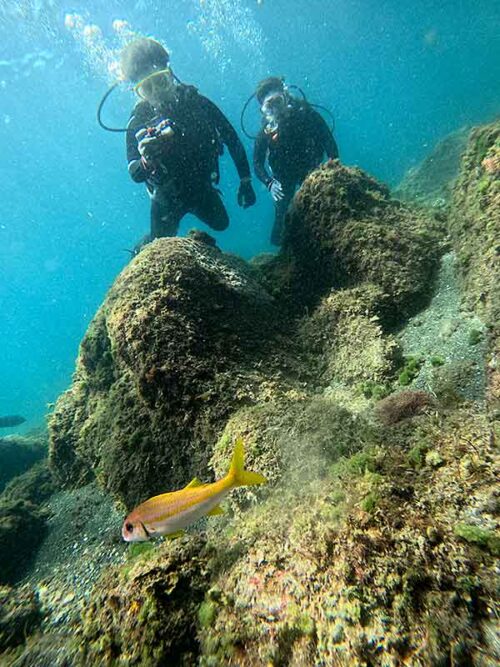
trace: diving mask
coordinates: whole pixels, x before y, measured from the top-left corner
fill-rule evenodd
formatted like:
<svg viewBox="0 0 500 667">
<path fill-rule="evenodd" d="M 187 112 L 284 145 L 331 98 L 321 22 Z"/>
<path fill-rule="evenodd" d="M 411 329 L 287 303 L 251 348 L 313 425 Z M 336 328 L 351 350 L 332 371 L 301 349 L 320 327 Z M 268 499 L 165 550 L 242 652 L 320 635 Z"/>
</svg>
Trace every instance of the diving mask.
<svg viewBox="0 0 500 667">
<path fill-rule="evenodd" d="M 264 116 L 276 115 L 285 109 L 287 101 L 285 96 L 283 92 L 275 92 L 265 97 L 261 109 Z"/>
<path fill-rule="evenodd" d="M 280 91 L 278 92 L 274 92 L 266 96 L 261 107 L 261 111 L 266 121 L 264 129 L 265 133 L 270 135 L 274 138 L 276 138 L 279 125 L 279 119 L 286 108 L 287 104 L 287 100 L 285 94 Z"/>
<path fill-rule="evenodd" d="M 152 73 L 137 83 L 134 87 L 134 92 L 142 99 L 150 102 L 157 101 L 165 97 L 173 88 L 175 84 L 171 69 L 167 68 Z"/>
</svg>

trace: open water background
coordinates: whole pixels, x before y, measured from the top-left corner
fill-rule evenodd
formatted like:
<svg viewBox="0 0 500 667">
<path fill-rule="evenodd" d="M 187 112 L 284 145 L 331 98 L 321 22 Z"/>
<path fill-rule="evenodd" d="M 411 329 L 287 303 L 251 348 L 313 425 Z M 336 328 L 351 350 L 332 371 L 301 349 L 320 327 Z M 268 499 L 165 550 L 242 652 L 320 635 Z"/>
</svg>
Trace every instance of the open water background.
<svg viewBox="0 0 500 667">
<path fill-rule="evenodd" d="M 149 202 L 143 187 L 132 182 L 127 175 L 123 135 L 106 133 L 98 127 L 95 116 L 97 104 L 113 78 L 108 69 L 120 46 L 120 33 L 113 28 L 114 20 L 127 20 L 130 30 L 157 38 L 169 47 L 174 72 L 216 102 L 239 130 L 239 112 L 258 80 L 271 74 L 285 75 L 288 83 L 300 85 L 310 100 L 331 107 L 336 119 L 336 135 L 343 163 L 356 164 L 392 186 L 428 153 L 440 138 L 459 127 L 490 121 L 500 110 L 500 3 L 496 0 L 421 0 L 417 2 L 390 0 L 152 0 L 123 1 L 0 0 L 0 414 L 22 413 L 28 420 L 20 431 L 42 424 L 49 404 L 69 385 L 79 342 L 108 288 L 130 257 L 126 251 L 149 229 Z M 255 182 L 258 204 L 244 212 L 236 206 L 237 177 L 231 162 L 223 157 L 221 185 L 232 222 L 228 231 L 215 235 L 221 248 L 248 257 L 273 249 L 268 245 L 273 207 L 265 189 Z M 108 123 L 124 127 L 134 100 L 131 92 L 114 93 L 103 113 Z M 248 127 L 257 129 L 258 117 L 255 102 L 247 116 Z M 189 216 L 181 225 L 181 233 L 201 224 Z M 81 16 L 70 30 L 67 14 Z M 252 141 L 243 138 L 251 160 Z"/>
</svg>

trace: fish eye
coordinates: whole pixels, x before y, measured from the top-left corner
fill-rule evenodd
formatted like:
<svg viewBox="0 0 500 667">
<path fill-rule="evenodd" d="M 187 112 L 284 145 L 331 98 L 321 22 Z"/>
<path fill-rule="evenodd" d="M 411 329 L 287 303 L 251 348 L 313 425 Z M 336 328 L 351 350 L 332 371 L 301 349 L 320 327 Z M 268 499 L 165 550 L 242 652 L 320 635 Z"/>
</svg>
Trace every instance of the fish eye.
<svg viewBox="0 0 500 667">
<path fill-rule="evenodd" d="M 129 522 L 125 524 L 125 528 L 127 532 L 133 532 L 133 524 Z"/>
</svg>

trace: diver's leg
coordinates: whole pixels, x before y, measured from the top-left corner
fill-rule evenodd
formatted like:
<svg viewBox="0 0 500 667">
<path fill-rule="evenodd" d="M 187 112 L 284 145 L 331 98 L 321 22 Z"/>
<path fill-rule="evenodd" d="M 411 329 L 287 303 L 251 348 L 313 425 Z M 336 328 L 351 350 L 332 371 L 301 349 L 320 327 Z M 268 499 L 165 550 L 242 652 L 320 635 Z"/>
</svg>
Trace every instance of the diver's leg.
<svg viewBox="0 0 500 667">
<path fill-rule="evenodd" d="M 157 190 L 151 198 L 151 240 L 163 237 L 176 236 L 181 219 L 186 213 L 188 209 L 177 192 L 172 187 L 167 191 Z"/>
<path fill-rule="evenodd" d="M 163 237 L 176 236 L 180 221 L 183 216 L 182 208 L 176 203 L 163 200 L 157 200 L 153 199 L 151 203 L 151 229 L 150 240 Z"/>
<path fill-rule="evenodd" d="M 195 215 L 203 222 L 216 231 L 223 231 L 229 226 L 229 217 L 225 207 L 219 194 L 215 189 L 210 186 L 197 192 L 196 202 L 194 201 L 190 210 Z"/>
<path fill-rule="evenodd" d="M 271 235 L 271 243 L 276 246 L 281 246 L 282 240 L 285 216 L 295 191 L 295 184 L 291 183 L 286 184 L 282 182 L 282 186 L 284 197 L 276 202 L 275 203 L 275 217 Z"/>
</svg>

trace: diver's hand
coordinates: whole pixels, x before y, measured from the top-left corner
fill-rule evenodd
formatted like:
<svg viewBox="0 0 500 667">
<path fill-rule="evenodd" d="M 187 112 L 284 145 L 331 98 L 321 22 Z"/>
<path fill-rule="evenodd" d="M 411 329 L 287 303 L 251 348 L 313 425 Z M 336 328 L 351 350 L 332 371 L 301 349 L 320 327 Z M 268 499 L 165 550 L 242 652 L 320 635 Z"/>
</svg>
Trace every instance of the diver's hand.
<svg viewBox="0 0 500 667">
<path fill-rule="evenodd" d="M 138 149 L 141 156 L 146 162 L 150 162 L 158 159 L 163 151 L 164 143 L 159 137 L 151 136 L 146 135 L 144 138 L 139 141 L 138 145 Z"/>
<path fill-rule="evenodd" d="M 281 183 L 276 179 L 273 178 L 269 183 L 267 187 L 274 201 L 277 202 L 284 198 L 284 194 Z"/>
<path fill-rule="evenodd" d="M 238 191 L 238 197 L 237 195 L 238 204 L 244 208 L 247 208 L 255 204 L 256 200 L 256 196 L 252 186 L 250 176 L 245 178 L 241 179 Z"/>
<path fill-rule="evenodd" d="M 163 120 L 154 127 L 150 128 L 143 128 L 137 132 L 135 136 L 138 143 L 138 149 L 141 156 L 145 161 L 153 161 L 158 159 L 163 152 L 166 140 L 170 140 L 174 133 L 171 122 L 167 120 Z"/>
</svg>

